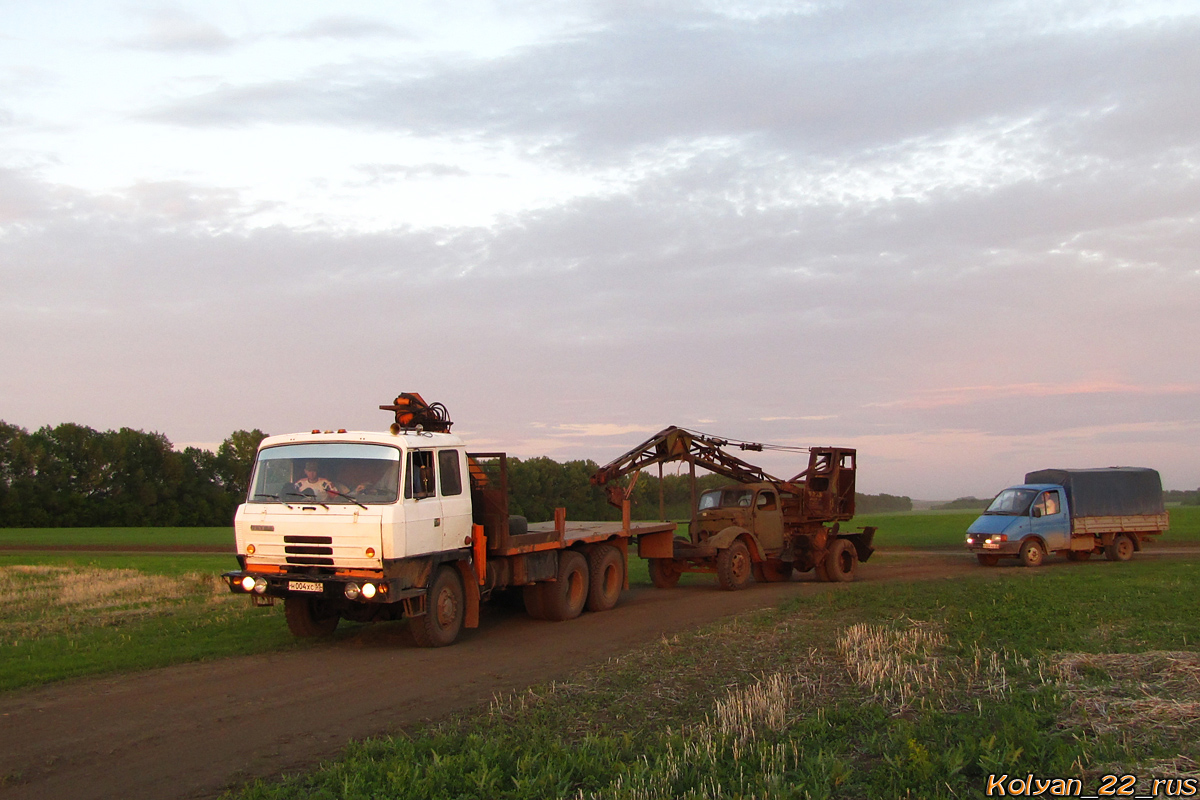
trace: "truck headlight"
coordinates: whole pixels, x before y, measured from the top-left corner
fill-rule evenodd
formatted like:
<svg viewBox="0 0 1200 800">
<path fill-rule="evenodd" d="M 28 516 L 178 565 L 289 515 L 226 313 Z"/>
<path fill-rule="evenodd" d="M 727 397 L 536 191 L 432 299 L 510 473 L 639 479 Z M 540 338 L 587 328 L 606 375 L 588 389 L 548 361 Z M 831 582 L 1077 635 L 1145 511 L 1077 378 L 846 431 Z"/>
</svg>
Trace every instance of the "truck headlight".
<svg viewBox="0 0 1200 800">
<path fill-rule="evenodd" d="M 260 595 L 264 594 L 268 586 L 268 582 L 264 577 L 259 577 L 254 580 L 253 587 L 254 591 Z"/>
<path fill-rule="evenodd" d="M 346 597 L 351 600 L 354 600 L 358 598 L 361 592 L 359 585 L 353 582 L 350 582 L 345 585 L 344 593 Z"/>
<path fill-rule="evenodd" d="M 253 590 L 255 585 L 255 577 L 247 575 L 240 580 L 240 585 L 244 592 L 249 592 Z"/>
<path fill-rule="evenodd" d="M 364 598 L 370 600 L 376 595 L 376 588 L 374 584 L 370 583 L 364 583 L 361 589 L 361 593 Z"/>
</svg>

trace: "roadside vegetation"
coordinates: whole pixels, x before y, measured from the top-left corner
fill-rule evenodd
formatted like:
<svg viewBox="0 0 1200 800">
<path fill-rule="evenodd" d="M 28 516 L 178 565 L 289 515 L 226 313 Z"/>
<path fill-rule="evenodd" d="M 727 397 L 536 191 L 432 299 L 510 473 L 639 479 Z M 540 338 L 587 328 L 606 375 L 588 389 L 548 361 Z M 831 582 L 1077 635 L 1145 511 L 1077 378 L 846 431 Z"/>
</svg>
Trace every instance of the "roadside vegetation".
<svg viewBox="0 0 1200 800">
<path fill-rule="evenodd" d="M 1076 779 L 1092 794 L 1104 774 L 1196 778 L 1200 765 L 1200 560 L 1089 564 L 1087 569 L 991 570 L 956 581 L 840 585 L 790 601 L 778 609 L 740 617 L 691 634 L 676 636 L 552 684 L 497 698 L 487 709 L 349 747 L 340 758 L 306 774 L 251 785 L 231 796 L 243 800 L 291 798 L 681 798 L 966 797 L 983 795 L 988 774 Z"/>
</svg>

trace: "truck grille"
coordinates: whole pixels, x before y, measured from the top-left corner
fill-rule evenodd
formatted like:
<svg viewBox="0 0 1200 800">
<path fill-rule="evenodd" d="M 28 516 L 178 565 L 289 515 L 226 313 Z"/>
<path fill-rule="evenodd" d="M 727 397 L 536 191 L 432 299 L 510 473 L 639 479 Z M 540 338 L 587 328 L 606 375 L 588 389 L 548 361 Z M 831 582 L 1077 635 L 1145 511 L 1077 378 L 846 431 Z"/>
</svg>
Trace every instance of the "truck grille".
<svg viewBox="0 0 1200 800">
<path fill-rule="evenodd" d="M 297 536 L 284 536 L 286 559 L 287 564 L 306 565 L 333 565 L 333 558 L 332 537 L 316 536 Z"/>
</svg>

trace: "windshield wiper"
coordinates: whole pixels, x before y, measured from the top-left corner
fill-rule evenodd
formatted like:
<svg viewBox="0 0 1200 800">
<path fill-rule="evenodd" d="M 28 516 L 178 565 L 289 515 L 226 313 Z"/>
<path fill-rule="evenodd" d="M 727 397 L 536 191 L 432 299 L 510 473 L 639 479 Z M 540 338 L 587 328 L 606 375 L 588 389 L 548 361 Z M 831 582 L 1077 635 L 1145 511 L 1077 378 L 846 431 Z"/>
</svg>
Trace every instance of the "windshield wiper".
<svg viewBox="0 0 1200 800">
<path fill-rule="evenodd" d="M 278 495 L 277 494 L 261 493 L 257 493 L 253 496 L 256 498 L 263 497 L 269 498 L 281 503 L 287 507 L 287 508 L 292 509 L 292 506 L 289 504 Z"/>
<path fill-rule="evenodd" d="M 305 502 L 311 502 L 323 506 L 327 511 L 330 507 L 325 503 L 316 499 L 315 495 L 311 495 L 290 491 L 284 493 L 288 495 L 296 497 L 303 498 Z"/>
<path fill-rule="evenodd" d="M 369 510 L 367 507 L 351 494 L 339 492 L 339 491 L 334 490 L 329 492 L 330 494 L 345 498 L 364 509 L 365 510 Z"/>
</svg>

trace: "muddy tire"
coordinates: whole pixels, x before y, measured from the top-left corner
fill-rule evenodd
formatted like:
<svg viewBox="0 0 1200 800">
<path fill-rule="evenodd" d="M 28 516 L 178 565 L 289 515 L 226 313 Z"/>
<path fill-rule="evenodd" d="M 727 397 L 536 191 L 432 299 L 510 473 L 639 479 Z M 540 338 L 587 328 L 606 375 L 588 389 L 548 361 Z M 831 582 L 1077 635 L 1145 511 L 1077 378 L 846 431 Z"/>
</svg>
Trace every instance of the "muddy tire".
<svg viewBox="0 0 1200 800">
<path fill-rule="evenodd" d="M 858 559 L 857 552 L 852 543 L 845 539 L 836 539 L 831 545 L 824 560 L 824 568 L 827 575 L 827 580 L 835 582 L 850 582 L 854 580 Z"/>
<path fill-rule="evenodd" d="M 587 611 L 597 612 L 611 609 L 616 605 L 622 592 L 625 578 L 623 561 L 619 549 L 610 545 L 598 545 L 590 550 L 587 555 L 589 571 L 589 586 L 586 604 Z"/>
<path fill-rule="evenodd" d="M 290 631 L 294 636 L 302 638 L 325 637 L 332 635 L 341 619 L 337 612 L 324 609 L 321 601 L 307 597 L 287 597 L 284 604 L 286 621 Z"/>
<path fill-rule="evenodd" d="M 409 619 L 409 627 L 415 641 L 420 647 L 442 647 L 453 643 L 461 631 L 465 609 L 465 592 L 459 572 L 452 567 L 443 565 L 437 570 L 427 595 L 426 614 Z"/>
<path fill-rule="evenodd" d="M 716 565 L 719 585 L 723 589 L 729 591 L 737 591 L 745 588 L 750 584 L 752 577 L 752 561 L 749 550 L 745 543 L 739 539 L 734 541 L 730 546 L 718 552 Z"/>
<path fill-rule="evenodd" d="M 543 599 L 544 595 L 542 591 L 543 583 L 536 583 L 524 586 L 522 594 L 524 606 L 527 614 L 533 619 L 542 620 L 546 619 Z"/>
<path fill-rule="evenodd" d="M 1000 556 L 995 554 L 989 554 L 981 553 L 977 555 L 977 561 L 981 566 L 990 567 L 998 566 L 1000 560 Z"/>
<path fill-rule="evenodd" d="M 589 585 L 589 572 L 587 560 L 578 551 L 566 550 L 560 553 L 557 581 L 540 584 L 542 592 L 542 602 L 546 620 L 565 621 L 578 617 L 583 610 L 588 599 Z"/>
<path fill-rule="evenodd" d="M 1135 549 L 1133 541 L 1126 534 L 1120 534 L 1114 538 L 1112 542 L 1105 547 L 1105 556 L 1107 560 L 1120 562 L 1129 561 L 1133 556 Z"/>
<path fill-rule="evenodd" d="M 1088 560 L 1091 555 L 1091 551 L 1070 551 L 1068 554 L 1068 560 L 1075 562 L 1082 562 Z"/>
<path fill-rule="evenodd" d="M 653 584 L 656 588 L 665 589 L 673 588 L 678 585 L 682 572 L 675 564 L 672 559 L 660 558 L 650 558 L 648 562 L 649 575 Z"/>
<path fill-rule="evenodd" d="M 1045 556 L 1045 552 L 1039 542 L 1033 539 L 1029 539 L 1022 543 L 1019 553 L 1019 557 L 1023 565 L 1027 567 L 1038 567 L 1043 563 Z"/>
</svg>

